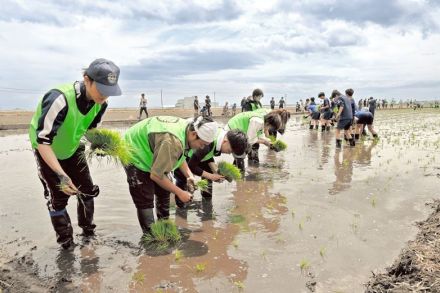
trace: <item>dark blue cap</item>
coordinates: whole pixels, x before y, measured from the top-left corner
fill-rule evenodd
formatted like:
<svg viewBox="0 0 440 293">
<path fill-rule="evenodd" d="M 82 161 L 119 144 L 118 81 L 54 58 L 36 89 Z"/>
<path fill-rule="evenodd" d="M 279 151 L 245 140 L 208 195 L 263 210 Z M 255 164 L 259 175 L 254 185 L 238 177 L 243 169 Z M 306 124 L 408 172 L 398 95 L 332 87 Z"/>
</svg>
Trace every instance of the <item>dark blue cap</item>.
<svg viewBox="0 0 440 293">
<path fill-rule="evenodd" d="M 119 67 L 115 65 L 112 61 L 102 58 L 93 61 L 86 70 L 85 73 L 96 82 L 97 90 L 104 96 L 120 96 L 122 93 L 120 88 L 118 82 L 120 71 Z"/>
</svg>

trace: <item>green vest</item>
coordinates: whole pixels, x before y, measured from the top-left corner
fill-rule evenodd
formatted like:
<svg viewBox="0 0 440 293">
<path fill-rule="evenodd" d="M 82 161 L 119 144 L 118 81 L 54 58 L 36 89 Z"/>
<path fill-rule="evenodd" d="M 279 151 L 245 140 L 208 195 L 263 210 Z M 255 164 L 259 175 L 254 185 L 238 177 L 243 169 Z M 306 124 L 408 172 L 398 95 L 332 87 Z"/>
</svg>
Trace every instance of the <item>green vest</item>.
<svg viewBox="0 0 440 293">
<path fill-rule="evenodd" d="M 254 111 L 258 109 L 261 109 L 261 106 L 259 104 L 255 103 L 251 103 L 251 107 L 252 111 Z"/>
<path fill-rule="evenodd" d="M 247 133 L 249 127 L 249 123 L 250 119 L 254 117 L 258 117 L 264 120 L 264 116 L 271 112 L 269 109 L 268 109 L 261 108 L 254 111 L 244 112 L 240 113 L 236 115 L 228 121 L 228 125 L 230 130 L 237 129 L 242 131 L 245 133 Z"/>
<path fill-rule="evenodd" d="M 78 109 L 76 100 L 77 98 L 74 84 L 69 83 L 54 88 L 60 92 L 66 97 L 68 110 L 64 121 L 58 130 L 56 135 L 54 138 L 51 146 L 57 158 L 58 159 L 62 160 L 70 158 L 76 151 L 80 144 L 80 140 L 87 131 L 90 125 L 101 109 L 101 105 L 95 104 L 85 116 Z M 38 122 L 41 116 L 42 108 L 42 99 L 41 99 L 31 121 L 29 132 L 30 139 L 33 149 L 38 148 L 37 137 Z"/>
<path fill-rule="evenodd" d="M 174 166 L 173 169 L 174 170 L 181 166 L 185 159 L 184 152 L 186 144 L 186 131 L 188 124 L 187 120 L 181 118 L 170 116 L 157 116 L 145 119 L 129 128 L 125 135 L 125 139 L 134 149 L 132 156 L 132 161 L 134 166 L 143 171 L 150 173 L 153 162 L 154 155 L 149 143 L 149 134 L 156 133 L 169 133 L 178 138 L 181 143 L 182 149 L 183 151 L 179 159 Z"/>
</svg>

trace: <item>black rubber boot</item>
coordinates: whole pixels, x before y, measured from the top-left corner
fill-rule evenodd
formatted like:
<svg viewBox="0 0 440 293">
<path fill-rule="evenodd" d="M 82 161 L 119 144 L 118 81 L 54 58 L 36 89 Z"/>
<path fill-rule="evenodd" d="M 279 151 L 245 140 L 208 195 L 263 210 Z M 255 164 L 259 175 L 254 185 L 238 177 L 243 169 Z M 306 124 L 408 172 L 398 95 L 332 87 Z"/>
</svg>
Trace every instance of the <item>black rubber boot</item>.
<svg viewBox="0 0 440 293">
<path fill-rule="evenodd" d="M 310 124 L 309 129 L 312 130 L 313 130 L 313 125 Z"/>
<path fill-rule="evenodd" d="M 56 233 L 57 241 L 64 249 L 68 249 L 73 243 L 73 229 L 71 223 L 71 221 L 66 209 L 59 211 L 50 211 L 50 215 L 52 224 Z"/>
<path fill-rule="evenodd" d="M 326 129 L 326 131 L 330 131 L 331 127 L 329 126 L 327 126 Z"/>
<path fill-rule="evenodd" d="M 150 209 L 137 209 L 137 214 L 139 222 L 140 225 L 143 232 L 144 233 L 149 233 L 150 231 L 150 226 L 155 222 L 154 217 L 154 213 L 153 208 L 148 208 Z"/>
<path fill-rule="evenodd" d="M 252 145 L 252 148 L 248 156 L 249 163 L 256 164 L 260 163 L 259 162 L 259 158 L 258 154 L 259 150 L 259 144 L 257 143 Z"/>
<path fill-rule="evenodd" d="M 78 220 L 78 224 L 83 230 L 83 235 L 86 236 L 93 236 L 94 234 L 94 230 L 96 226 L 93 221 L 94 211 L 94 199 L 92 198 L 87 198 L 80 196 L 81 200 L 78 200 L 77 207 Z"/>
<path fill-rule="evenodd" d="M 378 135 L 377 134 L 373 134 L 373 138 L 378 138 Z"/>
<path fill-rule="evenodd" d="M 350 144 L 351 147 L 355 147 L 356 143 L 355 145 L 355 139 L 354 138 L 350 138 L 349 140 Z"/>
<path fill-rule="evenodd" d="M 355 138 L 357 141 L 360 137 L 360 135 L 359 134 L 355 134 Z"/>
<path fill-rule="evenodd" d="M 242 158 L 237 158 L 233 161 L 233 165 L 235 165 L 243 174 L 245 171 L 245 166 L 244 159 Z"/>
<path fill-rule="evenodd" d="M 319 129 L 319 125 L 315 125 L 315 130 L 318 130 Z"/>
<path fill-rule="evenodd" d="M 321 132 L 324 132 L 326 128 L 325 129 L 325 125 L 323 126 L 321 126 Z"/>
<path fill-rule="evenodd" d="M 202 210 L 203 214 L 201 216 L 201 220 L 203 221 L 212 220 L 213 218 L 213 206 L 212 199 L 210 198 L 202 198 Z"/>
<path fill-rule="evenodd" d="M 341 149 L 342 145 L 342 140 L 340 139 L 336 139 L 336 147 L 337 149 Z"/>
<path fill-rule="evenodd" d="M 201 191 L 201 195 L 203 199 L 212 199 L 212 194 L 213 188 L 212 181 L 210 180 L 208 180 L 208 186 L 206 190 L 207 191 Z"/>
<path fill-rule="evenodd" d="M 158 197 L 156 197 L 156 212 L 157 218 L 158 220 L 163 219 L 168 219 L 170 214 L 169 209 L 170 209 L 169 198 L 166 200 L 158 199 Z"/>
</svg>

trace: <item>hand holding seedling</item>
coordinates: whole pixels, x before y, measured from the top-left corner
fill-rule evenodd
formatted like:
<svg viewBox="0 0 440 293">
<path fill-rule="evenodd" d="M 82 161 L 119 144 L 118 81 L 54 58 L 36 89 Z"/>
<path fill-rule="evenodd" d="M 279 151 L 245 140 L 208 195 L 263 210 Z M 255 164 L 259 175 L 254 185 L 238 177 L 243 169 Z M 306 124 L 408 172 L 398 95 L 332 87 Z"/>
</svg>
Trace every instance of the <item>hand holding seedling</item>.
<svg viewBox="0 0 440 293">
<path fill-rule="evenodd" d="M 59 178 L 60 182 L 59 187 L 62 192 L 68 195 L 72 196 L 77 195 L 79 191 L 77 187 L 74 185 L 72 181 L 67 175 L 63 174 L 57 174 Z"/>
<path fill-rule="evenodd" d="M 194 193 L 197 188 L 197 186 L 195 182 L 195 179 L 192 177 L 188 177 L 187 180 L 187 188 L 188 192 L 192 193 L 190 194 Z"/>
<path fill-rule="evenodd" d="M 176 194 L 181 201 L 185 203 L 188 202 L 192 201 L 193 197 L 194 196 L 190 193 L 185 191 L 180 192 L 182 193 Z"/>
<path fill-rule="evenodd" d="M 216 173 L 207 173 L 209 174 L 207 179 L 211 180 L 212 181 L 222 183 L 225 178 L 224 176 Z"/>
</svg>

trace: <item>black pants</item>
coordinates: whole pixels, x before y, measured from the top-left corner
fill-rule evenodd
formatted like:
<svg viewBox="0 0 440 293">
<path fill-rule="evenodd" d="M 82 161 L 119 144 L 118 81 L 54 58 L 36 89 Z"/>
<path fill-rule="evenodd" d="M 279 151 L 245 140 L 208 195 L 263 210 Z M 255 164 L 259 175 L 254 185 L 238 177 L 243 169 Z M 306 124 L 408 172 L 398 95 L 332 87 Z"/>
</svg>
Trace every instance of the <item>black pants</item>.
<svg viewBox="0 0 440 293">
<path fill-rule="evenodd" d="M 156 203 L 156 214 L 158 219 L 165 219 L 169 218 L 170 198 L 170 192 L 169 192 L 150 179 L 150 173 L 141 170 L 132 165 L 124 168 L 127 176 L 127 180 L 129 187 L 129 191 L 133 201 L 137 209 L 147 209 L 154 208 L 154 203 Z"/>
<path fill-rule="evenodd" d="M 140 109 L 139 116 L 139 120 L 141 118 L 142 114 L 142 112 L 145 112 L 147 119 L 149 116 L 147 110 L 147 108 L 145 107 L 141 107 Z"/>
<path fill-rule="evenodd" d="M 67 206 L 70 196 L 60 191 L 59 187 L 60 181 L 56 173 L 52 171 L 50 167 L 46 164 L 37 150 L 35 149 L 34 154 L 37 162 L 40 179 L 43 185 L 45 197 L 48 201 L 47 204 L 49 211 L 57 211 L 62 210 Z M 84 150 L 84 146 L 80 146 L 76 152 L 69 158 L 64 160 L 58 160 L 62 168 L 71 179 L 74 185 L 84 194 L 96 194 L 96 187 L 93 183 L 87 162 L 83 157 Z M 93 197 L 85 196 L 84 201 L 93 201 Z"/>
<path fill-rule="evenodd" d="M 56 173 L 46 164 L 37 150 L 33 150 L 36 159 L 39 177 L 44 189 L 44 195 L 47 201 L 47 205 L 52 222 L 57 235 L 57 242 L 62 243 L 69 239 L 73 239 L 69 216 L 66 209 L 70 196 L 62 192 L 59 188 L 60 180 Z M 73 183 L 82 193 L 96 196 L 100 193 L 98 186 L 94 185 L 91 177 L 87 163 L 83 156 L 84 150 L 83 144 L 70 158 L 63 160 L 59 160 L 60 165 L 66 173 L 71 179 Z M 87 233 L 93 232 L 95 225 L 93 222 L 94 206 L 94 197 L 80 195 L 77 203 L 78 225 Z"/>
<path fill-rule="evenodd" d="M 187 187 L 186 178 L 178 168 L 174 172 L 174 176 L 176 180 L 176 186 L 177 186 L 183 190 L 187 190 Z M 202 191 L 201 194 L 203 198 L 207 199 L 212 198 L 212 194 L 213 190 L 212 181 L 208 179 L 208 187 L 206 191 Z M 207 172 L 212 173 L 212 171 L 209 165 L 209 162 L 205 161 L 199 163 L 199 167 L 203 170 Z M 184 203 L 182 202 L 176 197 L 175 199 L 176 203 L 177 206 L 182 207 L 184 206 Z"/>
</svg>

